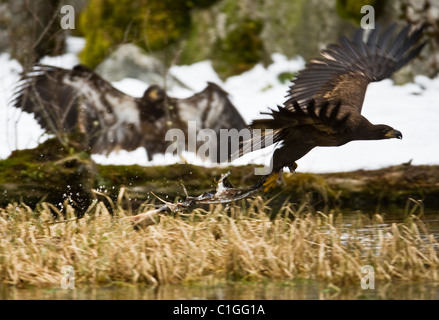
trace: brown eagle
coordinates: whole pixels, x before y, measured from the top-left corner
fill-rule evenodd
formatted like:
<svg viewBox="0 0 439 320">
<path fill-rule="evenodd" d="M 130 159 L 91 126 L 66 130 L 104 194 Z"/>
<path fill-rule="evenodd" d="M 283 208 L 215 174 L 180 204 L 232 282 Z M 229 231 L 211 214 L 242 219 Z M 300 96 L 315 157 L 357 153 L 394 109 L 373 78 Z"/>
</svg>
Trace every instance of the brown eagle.
<svg viewBox="0 0 439 320">
<path fill-rule="evenodd" d="M 359 29 L 350 41 L 342 36 L 338 44 L 332 44 L 321 52 L 322 58 L 312 60 L 300 71 L 290 87 L 284 107 L 278 106 L 278 110 L 271 110 L 269 119 L 254 120 L 250 125 L 250 129 L 272 129 L 269 134 L 263 135 L 258 146 L 253 145 L 253 149 L 279 143 L 272 157 L 272 173 L 281 173 L 284 167 L 289 167 L 293 172 L 297 167 L 296 161 L 318 146 L 340 146 L 354 140 L 402 139 L 401 132 L 385 124 L 371 124 L 361 113 L 364 97 L 369 83 L 387 78 L 394 72 L 402 67 L 419 54 L 425 43 L 419 43 L 424 27 L 415 28 L 409 25 L 396 32 L 397 25 L 393 24 L 383 30 L 381 27 L 371 30 L 366 36 L 363 29 Z M 267 180 L 268 175 L 262 179 L 266 186 L 272 186 L 275 182 L 276 174 Z M 244 145 L 240 152 L 246 152 Z"/>
<path fill-rule="evenodd" d="M 182 129 L 187 139 L 188 121 L 196 121 L 197 130 L 206 128 L 213 129 L 219 138 L 220 129 L 235 129 L 240 130 L 246 127 L 246 123 L 229 99 L 228 94 L 217 85 L 209 82 L 204 90 L 186 99 L 170 98 L 160 86 L 152 85 L 146 90 L 141 98 L 132 97 L 118 90 L 92 70 L 83 65 L 77 65 L 71 70 L 45 65 L 35 65 L 33 69 L 22 77 L 15 94 L 13 105 L 29 113 L 33 113 L 41 127 L 61 138 L 62 133 L 82 132 L 85 139 L 81 146 L 93 153 L 106 154 L 123 148 L 129 152 L 143 146 L 146 150 L 149 161 L 156 153 L 164 153 L 171 142 L 164 141 L 167 129 Z M 218 138 L 217 144 L 218 150 L 221 146 Z"/>
</svg>

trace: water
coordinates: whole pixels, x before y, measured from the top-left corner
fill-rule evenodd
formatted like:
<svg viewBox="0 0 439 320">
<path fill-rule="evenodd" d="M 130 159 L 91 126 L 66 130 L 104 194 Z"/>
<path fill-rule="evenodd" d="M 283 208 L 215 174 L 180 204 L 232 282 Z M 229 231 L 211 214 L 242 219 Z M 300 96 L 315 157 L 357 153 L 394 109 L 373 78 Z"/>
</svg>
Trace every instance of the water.
<svg viewBox="0 0 439 320">
<path fill-rule="evenodd" d="M 372 234 L 377 234 L 376 230 L 380 230 L 384 232 L 389 231 L 393 223 L 399 224 L 398 223 L 408 222 L 410 215 L 405 215 L 404 212 L 394 211 L 387 213 L 380 213 L 380 215 L 383 219 L 383 223 L 373 224 L 365 224 L 360 228 L 355 228 L 357 218 L 357 214 L 352 212 L 348 214 L 343 214 L 343 224 L 350 229 L 354 227 L 358 235 L 367 238 Z M 416 217 L 425 225 L 425 230 L 421 228 L 419 230 L 421 238 L 424 240 L 431 234 L 433 234 L 437 240 L 439 237 L 439 211 L 435 210 L 429 210 L 419 214 L 414 214 L 410 217 Z M 370 214 L 371 219 L 374 214 Z"/>
<path fill-rule="evenodd" d="M 340 288 L 335 287 L 327 283 L 309 280 L 301 280 L 289 282 L 272 282 L 264 284 L 244 284 L 238 283 L 213 286 L 189 285 L 165 285 L 154 288 L 126 287 L 81 287 L 70 290 L 58 288 L 49 289 L 33 288 L 22 289 L 4 286 L 0 288 L 0 299 L 19 300 L 106 300 L 335 300 L 381 299 L 390 300 L 439 300 L 439 284 L 400 282 L 388 283 L 376 281 L 374 290 L 370 289 L 363 290 L 360 285 L 351 285 Z"/>
</svg>

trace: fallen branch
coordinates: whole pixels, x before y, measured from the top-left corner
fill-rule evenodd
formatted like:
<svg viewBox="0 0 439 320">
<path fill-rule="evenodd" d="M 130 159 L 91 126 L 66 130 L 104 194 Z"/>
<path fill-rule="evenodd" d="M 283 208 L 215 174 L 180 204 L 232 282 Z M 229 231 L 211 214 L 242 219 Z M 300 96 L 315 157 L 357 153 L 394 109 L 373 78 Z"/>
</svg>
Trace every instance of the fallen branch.
<svg viewBox="0 0 439 320">
<path fill-rule="evenodd" d="M 230 171 L 222 175 L 217 184 L 216 190 L 209 191 L 197 197 L 189 196 L 185 187 L 183 186 L 184 191 L 186 195 L 186 199 L 175 203 L 172 203 L 164 200 L 153 194 L 156 197 L 163 203 L 160 207 L 134 216 L 122 218 L 125 220 L 133 223 L 137 227 L 146 227 L 150 225 L 156 224 L 155 218 L 161 214 L 172 212 L 175 213 L 182 212 L 201 204 L 220 204 L 228 203 L 244 199 L 259 191 L 263 185 L 264 179 L 263 179 L 253 186 L 245 189 L 236 189 L 227 179 L 231 173 Z"/>
</svg>

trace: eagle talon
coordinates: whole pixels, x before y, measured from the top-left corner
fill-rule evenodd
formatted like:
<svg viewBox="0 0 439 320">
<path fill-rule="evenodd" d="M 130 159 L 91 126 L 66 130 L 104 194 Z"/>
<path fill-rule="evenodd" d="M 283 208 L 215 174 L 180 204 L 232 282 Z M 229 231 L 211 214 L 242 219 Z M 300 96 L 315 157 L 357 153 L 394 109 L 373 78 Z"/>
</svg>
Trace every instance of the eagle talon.
<svg viewBox="0 0 439 320">
<path fill-rule="evenodd" d="M 278 174 L 274 173 L 270 174 L 265 180 L 265 181 L 263 184 L 264 188 L 264 192 L 267 192 L 274 188 L 278 185 L 282 184 L 286 184 L 285 183 L 283 179 L 283 172 L 282 170 L 277 173 Z"/>
<path fill-rule="evenodd" d="M 277 183 L 277 178 L 275 174 L 271 174 L 273 175 L 268 176 L 263 184 L 264 188 L 264 192 L 267 192 L 275 187 Z"/>
</svg>

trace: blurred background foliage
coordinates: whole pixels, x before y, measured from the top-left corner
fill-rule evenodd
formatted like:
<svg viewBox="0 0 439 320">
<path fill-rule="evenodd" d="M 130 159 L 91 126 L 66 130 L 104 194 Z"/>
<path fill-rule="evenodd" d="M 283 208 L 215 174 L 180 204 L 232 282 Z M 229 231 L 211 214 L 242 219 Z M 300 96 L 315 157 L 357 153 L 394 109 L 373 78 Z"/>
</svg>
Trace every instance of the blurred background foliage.
<svg viewBox="0 0 439 320">
<path fill-rule="evenodd" d="M 26 67 L 37 61 L 45 54 L 56 55 L 63 51 L 65 38 L 69 34 L 84 37 L 87 43 L 80 55 L 81 62 L 92 68 L 96 67 L 121 44 L 133 43 L 145 50 L 150 55 L 158 58 L 167 66 L 174 64 L 188 64 L 209 59 L 221 78 L 239 74 L 251 68 L 258 63 L 268 64 L 272 53 L 280 53 L 290 57 L 299 55 L 307 60 L 317 56 L 319 51 L 328 43 L 336 41 L 341 34 L 349 35 L 357 28 L 363 16 L 360 9 L 364 5 L 372 5 L 375 9 L 377 23 L 387 24 L 392 21 L 429 24 L 428 34 L 431 40 L 429 46 L 407 70 L 409 75 L 422 74 L 432 77 L 439 73 L 439 0 L 223 0 L 34 0 L 0 0 L 0 51 L 8 51 Z M 76 29 L 71 32 L 59 29 L 59 6 L 70 3 L 75 9 L 77 18 Z"/>
<path fill-rule="evenodd" d="M 218 1 L 216 0 L 211 1 L 205 0 L 184 0 L 180 1 L 170 0 L 141 0 L 137 1 L 123 0 L 90 0 L 86 8 L 80 17 L 80 24 L 79 33 L 86 38 L 86 46 L 81 54 L 81 59 L 83 63 L 93 68 L 97 66 L 119 43 L 133 43 L 148 51 L 171 49 L 176 42 L 186 37 L 192 27 L 191 11 L 196 8 L 206 8 Z"/>
<path fill-rule="evenodd" d="M 364 0 L 360 1 L 356 0 L 337 0 L 337 13 L 342 19 L 350 20 L 358 25 L 364 14 L 361 13 L 361 8 L 366 5 L 369 5 L 374 7 L 376 17 L 380 18 L 383 12 L 383 10 L 386 4 L 386 1 L 380 0 Z"/>
</svg>

